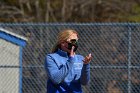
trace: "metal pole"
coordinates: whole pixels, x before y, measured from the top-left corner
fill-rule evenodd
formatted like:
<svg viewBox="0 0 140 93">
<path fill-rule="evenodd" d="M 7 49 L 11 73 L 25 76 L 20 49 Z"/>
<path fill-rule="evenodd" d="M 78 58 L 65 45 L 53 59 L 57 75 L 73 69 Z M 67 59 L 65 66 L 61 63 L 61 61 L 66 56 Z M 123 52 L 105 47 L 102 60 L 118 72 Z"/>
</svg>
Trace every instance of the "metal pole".
<svg viewBox="0 0 140 93">
<path fill-rule="evenodd" d="M 131 32 L 132 30 L 129 24 L 128 27 L 128 93 L 131 93 L 131 35 L 132 33 Z"/>
</svg>

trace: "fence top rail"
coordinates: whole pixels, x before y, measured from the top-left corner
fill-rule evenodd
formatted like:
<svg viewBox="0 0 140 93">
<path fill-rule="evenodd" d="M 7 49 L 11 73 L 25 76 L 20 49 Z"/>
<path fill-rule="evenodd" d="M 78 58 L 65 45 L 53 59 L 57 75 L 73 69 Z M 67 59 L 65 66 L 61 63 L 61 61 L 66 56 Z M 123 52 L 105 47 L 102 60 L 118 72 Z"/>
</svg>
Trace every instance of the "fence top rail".
<svg viewBox="0 0 140 93">
<path fill-rule="evenodd" d="M 37 26 L 41 26 L 39 25 L 44 26 L 42 25 L 47 26 L 47 25 L 50 26 L 62 26 L 73 25 L 77 26 L 75 25 L 82 26 L 89 26 L 87 25 L 92 26 L 140 26 L 140 23 L 68 23 L 70 22 L 66 23 L 60 23 L 62 22 L 58 23 L 57 22 L 51 23 L 32 23 L 28 22 L 30 23 L 0 23 L 0 26 L 19 26 L 17 25 L 22 26 L 26 26 L 30 25 Z"/>
</svg>

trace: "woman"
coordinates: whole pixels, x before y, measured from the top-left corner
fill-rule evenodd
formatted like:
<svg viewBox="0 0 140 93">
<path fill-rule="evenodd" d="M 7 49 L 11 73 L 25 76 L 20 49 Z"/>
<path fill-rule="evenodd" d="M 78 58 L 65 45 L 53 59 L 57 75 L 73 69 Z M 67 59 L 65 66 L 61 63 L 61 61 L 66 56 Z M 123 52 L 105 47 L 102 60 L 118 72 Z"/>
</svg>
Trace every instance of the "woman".
<svg viewBox="0 0 140 93">
<path fill-rule="evenodd" d="M 57 42 L 52 50 L 52 53 L 47 55 L 45 59 L 45 68 L 48 76 L 47 87 L 47 93 L 82 93 L 82 89 L 81 85 L 87 85 L 90 79 L 90 66 L 89 62 L 91 61 L 91 54 L 90 54 L 84 58 L 84 57 L 75 53 L 78 47 L 78 33 L 74 30 L 68 29 L 63 31 L 62 31 L 58 34 L 58 38 Z"/>
</svg>

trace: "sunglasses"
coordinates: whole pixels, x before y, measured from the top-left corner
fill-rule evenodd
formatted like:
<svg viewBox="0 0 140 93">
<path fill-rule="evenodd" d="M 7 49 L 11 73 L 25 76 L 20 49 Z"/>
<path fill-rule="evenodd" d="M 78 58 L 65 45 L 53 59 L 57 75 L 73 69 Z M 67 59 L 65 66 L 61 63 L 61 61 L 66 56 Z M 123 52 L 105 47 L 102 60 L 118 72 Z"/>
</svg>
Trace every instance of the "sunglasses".
<svg viewBox="0 0 140 93">
<path fill-rule="evenodd" d="M 71 38 L 70 43 L 74 44 L 78 42 L 78 40 L 76 39 L 72 39 Z"/>
</svg>

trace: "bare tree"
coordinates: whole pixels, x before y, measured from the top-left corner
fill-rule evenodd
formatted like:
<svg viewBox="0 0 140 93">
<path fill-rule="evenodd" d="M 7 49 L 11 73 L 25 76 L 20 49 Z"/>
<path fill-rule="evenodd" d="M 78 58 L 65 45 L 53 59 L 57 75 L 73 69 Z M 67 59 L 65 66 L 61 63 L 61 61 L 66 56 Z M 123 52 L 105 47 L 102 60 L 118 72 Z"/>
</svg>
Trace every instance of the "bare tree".
<svg viewBox="0 0 140 93">
<path fill-rule="evenodd" d="M 66 19 L 65 15 L 66 17 L 66 9 L 67 5 L 66 0 L 63 0 L 63 5 L 62 10 L 61 14 L 62 12 L 62 21 L 65 21 Z"/>
<path fill-rule="evenodd" d="M 35 20 L 39 22 L 40 21 L 42 21 L 41 12 L 41 8 L 39 4 L 39 0 L 35 0 L 35 4 L 36 16 L 37 19 Z"/>
<path fill-rule="evenodd" d="M 49 22 L 50 14 L 51 9 L 50 4 L 50 0 L 45 0 L 45 4 L 46 8 L 45 11 L 46 9 L 45 14 L 45 22 Z"/>
</svg>

